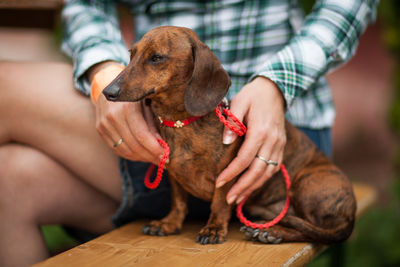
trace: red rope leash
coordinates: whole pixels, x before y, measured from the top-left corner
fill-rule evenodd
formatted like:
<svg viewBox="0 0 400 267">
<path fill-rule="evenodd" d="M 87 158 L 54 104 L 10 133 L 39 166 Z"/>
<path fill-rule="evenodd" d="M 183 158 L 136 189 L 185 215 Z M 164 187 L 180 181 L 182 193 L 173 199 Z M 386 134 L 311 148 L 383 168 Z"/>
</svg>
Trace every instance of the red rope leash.
<svg viewBox="0 0 400 267">
<path fill-rule="evenodd" d="M 233 114 L 229 109 L 223 108 L 223 111 L 225 115 L 232 119 L 232 120 L 239 128 L 236 127 L 226 119 L 225 118 L 222 114 L 218 106 L 215 110 L 217 116 L 223 124 L 239 136 L 243 136 L 246 133 L 247 129 L 245 125 L 235 116 Z"/>
<path fill-rule="evenodd" d="M 282 174 L 283 174 L 286 186 L 286 202 L 284 207 L 280 214 L 275 218 L 269 222 L 264 224 L 260 224 L 254 223 L 246 219 L 242 212 L 242 208 L 247 199 L 247 198 L 238 204 L 236 211 L 237 216 L 242 223 L 249 227 L 261 229 L 270 227 L 278 223 L 286 214 L 289 208 L 290 204 L 289 190 L 291 185 L 290 177 L 283 163 L 280 166 Z M 146 172 L 144 182 L 146 187 L 150 189 L 154 189 L 158 187 L 161 181 L 164 167 L 169 157 L 170 150 L 168 145 L 165 141 L 161 139 L 156 139 L 164 149 L 164 153 L 160 162 L 157 173 L 156 179 L 152 182 L 150 181 L 150 177 L 156 165 L 152 164 Z M 233 115 L 231 111 L 223 107 L 222 110 L 226 116 L 230 118 L 236 125 L 234 125 L 225 118 L 220 110 L 218 106 L 215 110 L 217 116 L 222 123 L 232 131 L 239 136 L 243 136 L 247 130 L 245 125 L 238 119 Z"/>
<path fill-rule="evenodd" d="M 283 174 L 286 186 L 286 200 L 285 205 L 283 209 L 279 215 L 272 220 L 264 224 L 262 224 L 254 223 L 246 219 L 247 218 L 243 215 L 242 208 L 247 198 L 243 200 L 243 201 L 239 203 L 236 209 L 236 214 L 240 221 L 241 222 L 245 225 L 254 229 L 258 228 L 259 229 L 263 229 L 268 228 L 278 223 L 286 214 L 289 208 L 290 204 L 289 190 L 291 185 L 291 183 L 289 175 L 283 163 L 280 166 L 282 174 Z"/>
<path fill-rule="evenodd" d="M 150 181 L 150 177 L 155 167 L 154 163 L 150 166 L 145 175 L 144 183 L 146 187 L 150 189 L 154 189 L 158 187 L 161 181 L 164 167 L 169 157 L 170 150 L 168 145 L 165 141 L 161 139 L 157 139 L 157 140 L 163 148 L 164 149 L 164 153 L 160 161 L 158 168 L 156 179 L 152 182 Z"/>
</svg>

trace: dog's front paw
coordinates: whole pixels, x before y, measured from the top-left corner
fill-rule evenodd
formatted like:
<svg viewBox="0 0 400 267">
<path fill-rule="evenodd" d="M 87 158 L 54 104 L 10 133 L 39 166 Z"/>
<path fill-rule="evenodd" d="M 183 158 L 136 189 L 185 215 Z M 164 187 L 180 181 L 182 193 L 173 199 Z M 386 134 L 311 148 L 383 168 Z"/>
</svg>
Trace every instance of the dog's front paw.
<svg viewBox="0 0 400 267">
<path fill-rule="evenodd" d="M 247 240 L 255 241 L 267 244 L 278 244 L 282 242 L 282 238 L 274 234 L 274 231 L 263 230 L 251 228 L 252 227 L 242 226 L 239 231 L 246 233 L 245 234 L 246 241 Z"/>
<path fill-rule="evenodd" d="M 200 230 L 199 234 L 197 235 L 196 242 L 202 244 L 202 245 L 209 244 L 219 244 L 223 243 L 226 239 L 227 231 L 226 227 L 221 226 L 217 225 L 208 225 L 206 226 Z"/>
<path fill-rule="evenodd" d="M 143 226 L 142 230 L 143 234 L 155 236 L 163 236 L 175 234 L 179 234 L 180 233 L 180 229 L 176 224 L 168 222 L 162 221 L 151 221 L 150 224 Z"/>
</svg>

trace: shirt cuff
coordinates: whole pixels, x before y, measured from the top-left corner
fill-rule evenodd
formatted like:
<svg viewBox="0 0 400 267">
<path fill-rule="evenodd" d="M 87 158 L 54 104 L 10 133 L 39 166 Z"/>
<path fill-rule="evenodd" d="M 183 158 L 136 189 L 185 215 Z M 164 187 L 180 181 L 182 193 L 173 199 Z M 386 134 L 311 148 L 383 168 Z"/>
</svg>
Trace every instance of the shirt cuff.
<svg viewBox="0 0 400 267">
<path fill-rule="evenodd" d="M 76 89 L 87 95 L 90 95 L 90 91 L 91 85 L 87 78 L 85 74 L 88 69 L 94 65 L 101 62 L 106 61 L 115 61 L 120 63 L 125 66 L 129 63 L 129 53 L 127 49 L 123 44 L 115 43 L 103 43 L 93 45 L 93 47 L 87 48 L 81 51 L 74 64 L 73 74 L 74 80 L 74 85 Z"/>
</svg>

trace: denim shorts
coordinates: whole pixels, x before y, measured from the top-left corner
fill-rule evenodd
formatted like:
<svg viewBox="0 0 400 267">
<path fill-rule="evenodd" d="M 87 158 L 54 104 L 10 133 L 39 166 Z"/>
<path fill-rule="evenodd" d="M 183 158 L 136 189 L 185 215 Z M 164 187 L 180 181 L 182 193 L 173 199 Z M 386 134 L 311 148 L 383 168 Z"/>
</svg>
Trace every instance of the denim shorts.
<svg viewBox="0 0 400 267">
<path fill-rule="evenodd" d="M 119 162 L 120 164 L 120 172 L 123 183 L 123 195 L 120 207 L 112 218 L 115 228 L 135 220 L 144 218 L 151 219 L 158 219 L 167 215 L 170 209 L 170 186 L 168 180 L 168 175 L 165 170 L 160 184 L 156 189 L 149 189 L 144 186 L 144 178 L 150 164 L 141 162 L 134 162 L 121 158 Z M 315 130 L 304 128 L 300 128 L 326 155 L 331 156 L 331 132 L 330 128 L 319 130 Z M 188 218 L 203 218 L 207 219 L 210 211 L 210 204 L 190 196 L 188 203 Z M 155 170 L 151 177 L 151 181 L 155 180 L 156 172 Z"/>
</svg>

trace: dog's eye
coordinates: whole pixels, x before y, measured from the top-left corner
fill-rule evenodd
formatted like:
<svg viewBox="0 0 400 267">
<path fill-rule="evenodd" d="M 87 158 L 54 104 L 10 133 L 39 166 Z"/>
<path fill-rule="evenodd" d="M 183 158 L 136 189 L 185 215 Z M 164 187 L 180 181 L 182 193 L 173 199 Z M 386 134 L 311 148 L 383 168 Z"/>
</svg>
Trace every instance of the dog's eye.
<svg viewBox="0 0 400 267">
<path fill-rule="evenodd" d="M 163 56 L 158 54 L 154 54 L 150 59 L 152 63 L 157 63 L 161 62 L 164 58 Z"/>
</svg>

